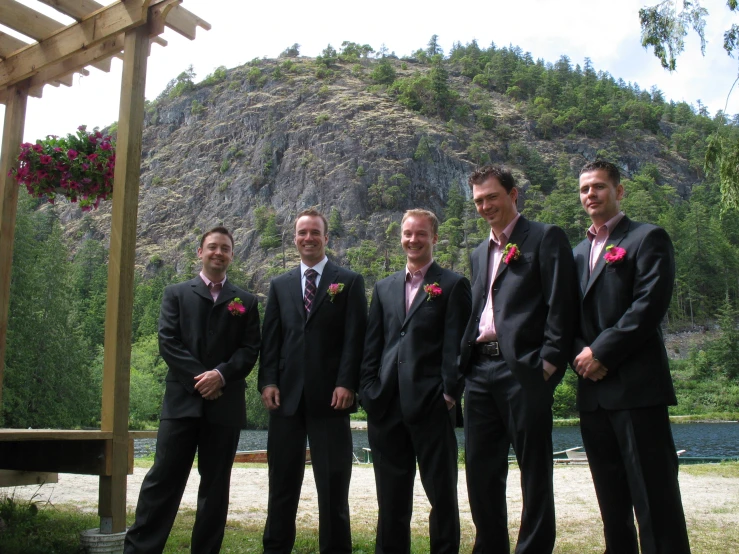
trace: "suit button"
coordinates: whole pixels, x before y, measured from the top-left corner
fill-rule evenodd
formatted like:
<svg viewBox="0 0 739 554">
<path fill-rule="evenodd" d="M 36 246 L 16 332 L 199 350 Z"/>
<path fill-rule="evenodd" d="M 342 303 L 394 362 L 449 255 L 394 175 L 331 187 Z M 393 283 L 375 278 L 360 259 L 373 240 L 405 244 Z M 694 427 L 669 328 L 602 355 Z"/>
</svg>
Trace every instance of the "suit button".
<svg viewBox="0 0 739 554">
<path fill-rule="evenodd" d="M 403 331 L 399 334 L 402 336 L 406 335 L 405 334 L 405 331 Z"/>
<path fill-rule="evenodd" d="M 479 323 L 480 319 L 479 317 L 475 317 L 475 321 Z"/>
</svg>

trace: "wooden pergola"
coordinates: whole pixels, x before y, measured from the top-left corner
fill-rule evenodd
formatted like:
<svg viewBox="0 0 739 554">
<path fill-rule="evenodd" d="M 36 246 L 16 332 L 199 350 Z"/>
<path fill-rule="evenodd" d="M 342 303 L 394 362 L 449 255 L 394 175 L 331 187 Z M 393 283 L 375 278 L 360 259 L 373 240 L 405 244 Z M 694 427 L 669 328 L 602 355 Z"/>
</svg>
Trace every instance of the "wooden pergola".
<svg viewBox="0 0 739 554">
<path fill-rule="evenodd" d="M 29 43 L 0 31 L 0 103 L 5 104 L 4 132 L 0 154 L 0 404 L 6 344 L 13 244 L 19 186 L 7 174 L 14 165 L 22 141 L 28 96 L 41 97 L 44 85 L 72 85 L 74 73 L 88 75 L 87 65 L 109 72 L 112 57 L 120 57 L 123 62 L 112 211 L 104 350 L 104 366 L 101 429 L 92 431 L 0 429 L 0 486 L 33 483 L 49 479 L 59 472 L 100 475 L 99 498 L 100 531 L 106 533 L 117 533 L 125 530 L 127 476 L 133 468 L 133 434 L 128 429 L 130 362 L 135 248 L 147 60 L 151 43 L 168 44 L 158 36 L 168 27 L 191 40 L 195 38 L 197 26 L 209 30 L 209 24 L 181 6 L 183 0 L 118 0 L 105 6 L 93 0 L 38 0 L 76 21 L 68 26 L 15 0 L 0 0 L 0 23 L 28 38 Z"/>
</svg>

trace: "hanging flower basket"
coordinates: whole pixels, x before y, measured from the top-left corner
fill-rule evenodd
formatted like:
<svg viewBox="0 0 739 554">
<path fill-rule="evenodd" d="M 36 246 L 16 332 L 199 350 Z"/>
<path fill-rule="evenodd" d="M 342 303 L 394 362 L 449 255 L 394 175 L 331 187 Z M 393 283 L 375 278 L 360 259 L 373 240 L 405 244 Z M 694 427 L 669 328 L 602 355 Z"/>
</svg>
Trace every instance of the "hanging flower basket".
<svg viewBox="0 0 739 554">
<path fill-rule="evenodd" d="M 108 200 L 112 194 L 115 160 L 115 145 L 110 136 L 104 136 L 97 130 L 88 134 L 84 125 L 79 127 L 76 135 L 69 134 L 65 139 L 50 134 L 45 140 L 37 140 L 35 144 L 23 143 L 18 158 L 18 166 L 8 173 L 34 197 L 46 197 L 52 204 L 58 196 L 62 196 L 79 205 L 83 212 L 97 208 L 101 200 Z"/>
</svg>

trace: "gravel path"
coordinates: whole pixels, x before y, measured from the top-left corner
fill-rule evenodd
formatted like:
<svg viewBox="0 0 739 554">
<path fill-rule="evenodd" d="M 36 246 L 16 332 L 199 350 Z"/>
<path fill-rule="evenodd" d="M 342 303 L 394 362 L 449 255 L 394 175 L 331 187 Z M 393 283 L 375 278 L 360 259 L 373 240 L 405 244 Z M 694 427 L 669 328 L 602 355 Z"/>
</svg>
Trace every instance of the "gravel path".
<svg viewBox="0 0 739 554">
<path fill-rule="evenodd" d="M 694 476 L 683 472 L 679 477 L 687 521 L 709 521 L 717 528 L 729 528 L 739 525 L 739 478 L 711 476 Z M 556 466 L 554 472 L 554 484 L 558 525 L 567 526 L 568 522 L 596 522 L 600 533 L 599 513 L 588 466 Z M 240 468 L 233 469 L 229 519 L 263 524 L 266 518 L 266 502 L 268 490 L 266 468 Z M 28 498 L 37 493 L 36 500 L 49 500 L 55 505 L 70 504 L 92 512 L 97 511 L 98 481 L 97 477 L 66 474 L 59 474 L 59 483 L 43 486 L 39 491 L 37 486 L 17 487 L 14 492 L 17 498 Z M 350 496 L 353 523 L 372 526 L 376 520 L 376 500 L 374 475 L 371 467 L 359 465 L 353 468 Z M 315 484 L 311 470 L 307 468 L 299 506 L 298 526 L 317 527 L 318 520 Z M 519 469 L 511 469 L 509 476 L 508 499 L 509 519 L 516 520 L 521 511 L 520 474 Z M 417 474 L 414 495 L 414 525 L 420 529 L 426 529 L 429 506 Z M 463 527 L 473 527 L 467 499 L 465 473 L 459 472 L 459 491 L 460 509 Z M 136 468 L 133 475 L 129 476 L 127 501 L 130 509 L 134 510 L 145 469 Z M 182 507 L 195 508 L 199 477 L 195 469 L 191 474 L 182 502 Z"/>
</svg>

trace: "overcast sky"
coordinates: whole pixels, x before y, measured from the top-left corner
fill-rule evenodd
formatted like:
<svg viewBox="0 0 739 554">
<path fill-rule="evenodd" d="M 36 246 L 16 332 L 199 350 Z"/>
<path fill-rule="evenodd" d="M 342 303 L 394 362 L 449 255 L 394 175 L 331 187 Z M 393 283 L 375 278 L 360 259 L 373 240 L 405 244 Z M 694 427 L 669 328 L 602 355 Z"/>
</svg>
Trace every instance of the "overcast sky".
<svg viewBox="0 0 739 554">
<path fill-rule="evenodd" d="M 652 52 L 641 48 L 638 10 L 659 0 L 487 0 L 469 0 L 414 2 L 407 0 L 356 2 L 341 0 L 254 2 L 243 0 L 183 0 L 182 5 L 213 25 L 209 32 L 199 28 L 196 41 L 190 41 L 168 29 L 163 36 L 170 42 L 165 49 L 154 44 L 148 63 L 146 97 L 153 100 L 172 78 L 192 64 L 199 82 L 220 65 L 233 68 L 259 56 L 272 58 L 294 43 L 301 44 L 301 55 L 316 56 L 330 43 L 338 50 L 344 40 L 367 44 L 378 50 L 382 44 L 401 57 L 425 46 L 434 33 L 447 54 L 455 40 L 465 44 L 476 38 L 480 47 L 515 45 L 552 64 L 563 54 L 582 66 L 585 57 L 591 58 L 594 68 L 648 89 L 655 84 L 668 99 L 696 104 L 700 99 L 712 113 L 724 109 L 728 92 L 736 78 L 739 63 L 722 49 L 724 31 L 739 20 L 726 6 L 726 0 L 702 0 L 701 4 L 709 10 L 706 31 L 708 42 L 705 58 L 700 55 L 699 43 L 691 32 L 674 74 L 663 70 Z M 29 142 L 50 134 L 62 135 L 74 131 L 78 125 L 105 126 L 117 120 L 120 91 L 121 62 L 115 59 L 110 74 L 91 68 L 89 77 L 75 76 L 73 88 L 45 86 L 43 99 L 29 98 L 24 136 Z M 739 113 L 739 90 L 735 89 L 726 111 L 730 114 Z M 35 0 L 18 0 L 51 14 L 57 14 Z M 4 106 L 0 105 L 0 115 L 4 115 Z"/>
</svg>

